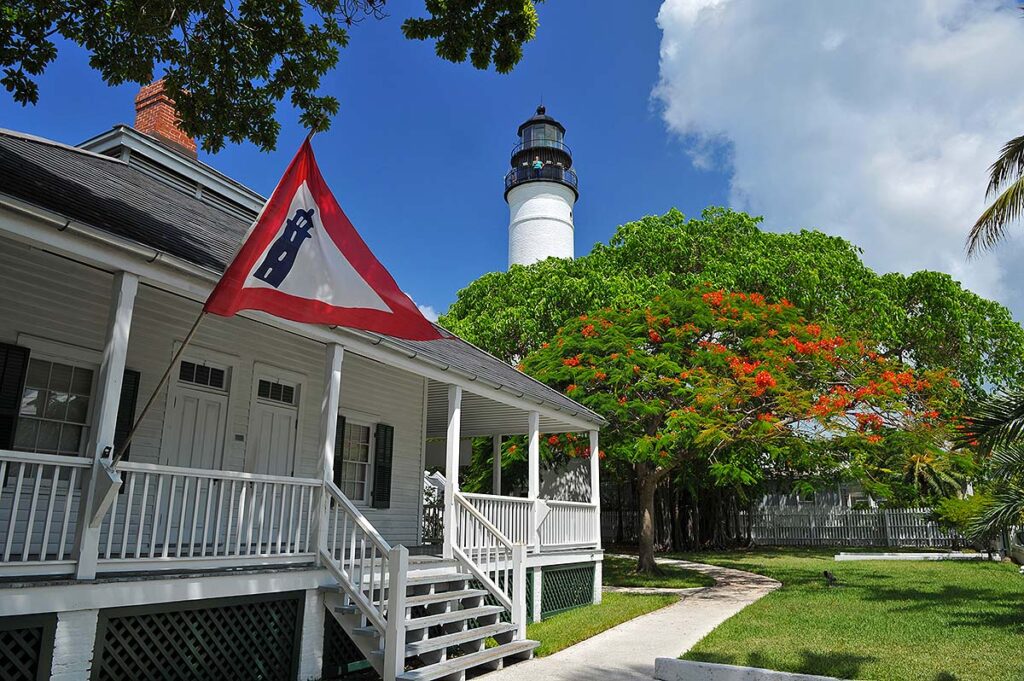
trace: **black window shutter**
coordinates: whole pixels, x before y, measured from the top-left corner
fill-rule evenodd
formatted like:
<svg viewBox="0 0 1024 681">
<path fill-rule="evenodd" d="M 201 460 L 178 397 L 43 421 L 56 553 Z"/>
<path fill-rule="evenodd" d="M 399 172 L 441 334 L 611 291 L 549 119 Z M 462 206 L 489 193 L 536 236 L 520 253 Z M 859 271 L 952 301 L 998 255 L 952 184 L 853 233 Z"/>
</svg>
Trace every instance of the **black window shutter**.
<svg viewBox="0 0 1024 681">
<path fill-rule="evenodd" d="M 11 449 L 13 445 L 15 429 L 22 395 L 23 386 L 29 358 L 29 348 L 8 344 L 0 344 L 0 449 Z"/>
<path fill-rule="evenodd" d="M 124 373 L 120 396 L 119 406 L 116 420 L 114 436 L 114 452 L 118 449 L 127 437 L 135 421 L 135 413 L 141 375 L 137 370 L 126 369 Z M 131 449 L 130 444 L 123 455 L 126 460 Z"/>
<path fill-rule="evenodd" d="M 333 482 L 340 490 L 342 486 L 343 451 L 345 436 L 345 429 L 346 421 L 345 417 L 339 414 L 336 427 L 336 436 L 334 454 L 333 477 Z"/>
<path fill-rule="evenodd" d="M 372 497 L 372 508 L 390 508 L 392 470 L 394 430 L 393 426 L 378 423 L 375 434 L 374 473 Z"/>
</svg>

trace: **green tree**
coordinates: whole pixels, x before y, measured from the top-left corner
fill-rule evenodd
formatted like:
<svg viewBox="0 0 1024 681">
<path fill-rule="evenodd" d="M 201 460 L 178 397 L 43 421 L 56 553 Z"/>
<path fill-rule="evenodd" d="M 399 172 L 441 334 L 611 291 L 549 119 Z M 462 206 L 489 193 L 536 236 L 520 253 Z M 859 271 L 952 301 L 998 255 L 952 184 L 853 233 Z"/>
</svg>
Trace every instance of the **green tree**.
<svg viewBox="0 0 1024 681">
<path fill-rule="evenodd" d="M 528 267 L 512 266 L 509 271 L 486 274 L 462 290 L 441 323 L 456 333 L 507 360 L 515 362 L 552 337 L 558 328 L 581 313 L 605 306 L 634 306 L 667 288 L 686 289 L 706 282 L 725 289 L 757 292 L 774 299 L 787 298 L 814 319 L 859 331 L 877 340 L 883 353 L 921 368 L 948 367 L 973 395 L 981 395 L 987 385 L 1009 385 L 1024 377 L 1024 332 L 1002 305 L 975 295 L 944 273 L 924 271 L 909 275 L 876 273 L 862 263 L 859 249 L 846 240 L 819 232 L 775 233 L 759 229 L 760 219 L 724 208 L 707 208 L 699 219 L 688 219 L 675 209 L 662 216 L 649 216 L 621 226 L 608 244 L 597 244 L 590 254 L 574 260 L 549 259 Z"/>
<path fill-rule="evenodd" d="M 794 469 L 815 467 L 821 450 L 846 453 L 848 466 L 864 468 L 890 438 L 911 454 L 943 457 L 949 422 L 956 414 L 963 390 L 945 369 L 915 371 L 897 358 L 885 356 L 876 345 L 841 334 L 831 325 L 807 321 L 787 299 L 771 304 L 761 294 L 731 293 L 704 288 L 685 290 L 668 289 L 645 306 L 603 309 L 574 318 L 523 361 L 523 370 L 605 416 L 610 421 L 603 437 L 605 455 L 634 468 L 642 514 L 639 571 L 654 572 L 654 493 L 659 481 L 674 473 L 705 466 L 715 486 L 741 488 L 755 486 L 772 465 Z M 582 443 L 569 437 L 561 444 L 577 454 L 592 455 Z M 547 444 L 558 447 L 556 435 Z"/>
<path fill-rule="evenodd" d="M 8 0 L 0 11 L 0 81 L 22 105 L 38 102 L 37 79 L 58 56 L 57 35 L 81 47 L 90 53 L 90 63 L 111 86 L 127 82 L 148 83 L 160 67 L 180 112 L 183 130 L 202 139 L 203 148 L 215 152 L 227 141 L 249 140 L 265 149 L 274 149 L 280 126 L 275 117 L 278 103 L 287 97 L 308 130 L 325 131 L 340 105 L 335 97 L 318 93 L 322 77 L 336 66 L 352 26 L 367 17 L 385 18 L 385 0 L 300 0 L 282 3 L 271 0 L 241 0 L 227 3 L 192 0 L 114 0 L 55 2 L 47 0 Z M 425 0 L 426 17 L 409 18 L 401 25 L 406 38 L 436 41 L 437 56 L 453 62 L 469 61 L 480 70 L 493 64 L 499 72 L 508 72 L 522 59 L 522 45 L 534 37 L 538 22 L 534 3 L 541 0 Z"/>
</svg>

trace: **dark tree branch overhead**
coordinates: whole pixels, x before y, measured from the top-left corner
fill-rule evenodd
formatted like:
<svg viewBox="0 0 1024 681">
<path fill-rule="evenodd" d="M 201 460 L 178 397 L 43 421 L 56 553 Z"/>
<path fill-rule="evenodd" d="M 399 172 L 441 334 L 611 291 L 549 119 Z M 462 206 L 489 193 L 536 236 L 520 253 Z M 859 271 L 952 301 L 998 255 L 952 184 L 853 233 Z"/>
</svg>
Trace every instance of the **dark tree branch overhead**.
<svg viewBox="0 0 1024 681">
<path fill-rule="evenodd" d="M 91 64 L 111 86 L 129 82 L 147 84 L 162 72 L 178 106 L 183 130 L 201 139 L 204 150 L 218 151 L 227 140 L 238 143 L 248 140 L 267 150 L 274 148 L 281 127 L 276 118 L 278 104 L 285 99 L 300 112 L 301 123 L 312 132 L 326 130 L 339 109 L 338 98 L 319 93 L 322 78 L 338 64 L 341 49 L 347 46 L 350 28 L 367 18 L 386 19 L 385 0 L 245 0 L 213 4 L 198 0 L 71 0 L 62 4 L 45 0 L 7 0 L 0 14 L 0 81 L 17 102 L 27 105 L 39 102 L 38 78 L 57 57 L 58 49 L 52 38 L 58 34 L 88 50 Z M 522 45 L 533 38 L 537 27 L 536 0 L 424 0 L 427 16 L 407 19 L 401 29 L 408 39 L 435 41 L 438 56 L 453 62 L 470 61 L 476 68 L 508 72 L 522 59 Z"/>
</svg>

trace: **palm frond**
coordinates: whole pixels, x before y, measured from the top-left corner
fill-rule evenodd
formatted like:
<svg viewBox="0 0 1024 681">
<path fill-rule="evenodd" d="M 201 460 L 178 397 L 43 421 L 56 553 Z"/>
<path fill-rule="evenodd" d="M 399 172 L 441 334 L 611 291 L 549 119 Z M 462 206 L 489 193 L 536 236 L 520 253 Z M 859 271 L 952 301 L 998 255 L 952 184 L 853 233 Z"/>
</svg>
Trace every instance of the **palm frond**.
<svg viewBox="0 0 1024 681">
<path fill-rule="evenodd" d="M 1024 134 L 1011 140 L 1005 144 L 998 159 L 989 167 L 990 179 L 985 198 L 991 198 L 997 195 L 1002 187 L 1012 178 L 1016 179 L 1024 175 Z"/>
<path fill-rule="evenodd" d="M 976 441 L 986 448 L 997 449 L 1020 442 L 1024 436 L 1024 388 L 991 395 L 978 404 L 973 415 L 966 419 L 964 428 L 961 432 L 961 444 Z"/>
<path fill-rule="evenodd" d="M 982 214 L 971 229 L 967 238 L 967 248 L 969 257 L 990 248 L 1005 237 L 1007 227 L 1024 213 L 1024 176 L 1021 176 L 1005 188 Z"/>
<path fill-rule="evenodd" d="M 1003 528 L 1010 527 L 1024 523 L 1024 487 L 1017 483 L 1007 482 L 991 495 L 991 501 L 985 509 L 974 521 L 969 528 L 968 533 L 975 537 L 989 535 Z"/>
<path fill-rule="evenodd" d="M 994 475 L 1001 478 L 1009 478 L 1020 477 L 1024 480 L 1024 442 L 1001 446 L 992 452 L 990 460 Z"/>
</svg>

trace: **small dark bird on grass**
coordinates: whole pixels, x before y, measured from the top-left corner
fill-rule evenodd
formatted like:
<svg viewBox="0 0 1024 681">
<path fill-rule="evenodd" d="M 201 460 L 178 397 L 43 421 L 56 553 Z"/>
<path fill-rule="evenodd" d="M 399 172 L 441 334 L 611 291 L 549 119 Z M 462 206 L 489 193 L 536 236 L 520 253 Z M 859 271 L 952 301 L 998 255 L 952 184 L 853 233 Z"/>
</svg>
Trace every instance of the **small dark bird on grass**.
<svg viewBox="0 0 1024 681">
<path fill-rule="evenodd" d="M 823 574 L 829 587 L 834 587 L 839 586 L 839 582 L 835 575 L 829 570 L 824 570 Z"/>
</svg>

